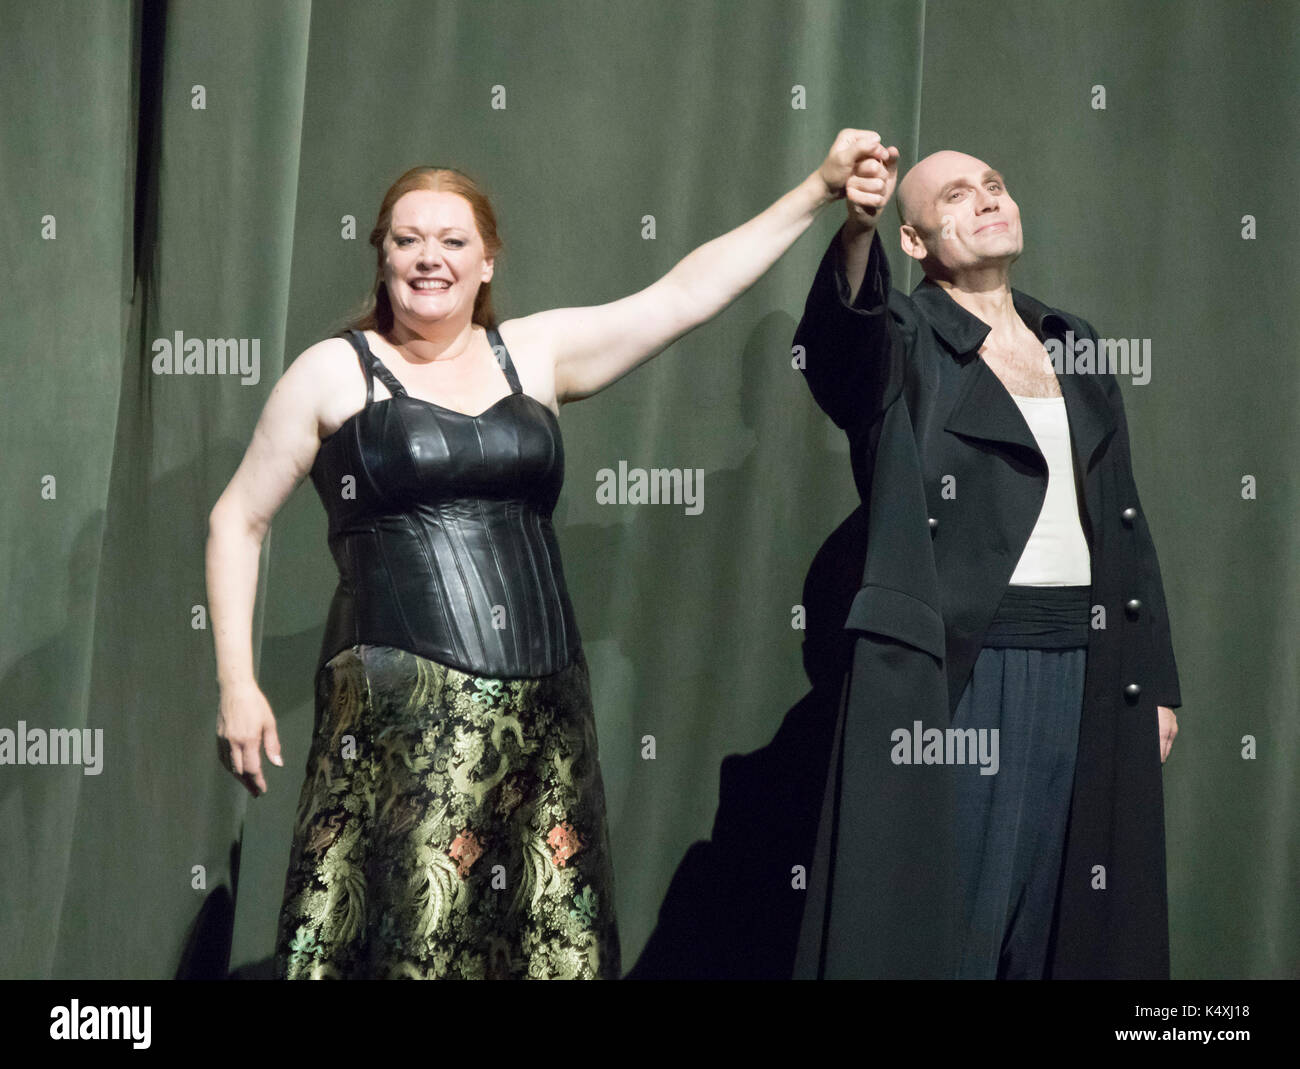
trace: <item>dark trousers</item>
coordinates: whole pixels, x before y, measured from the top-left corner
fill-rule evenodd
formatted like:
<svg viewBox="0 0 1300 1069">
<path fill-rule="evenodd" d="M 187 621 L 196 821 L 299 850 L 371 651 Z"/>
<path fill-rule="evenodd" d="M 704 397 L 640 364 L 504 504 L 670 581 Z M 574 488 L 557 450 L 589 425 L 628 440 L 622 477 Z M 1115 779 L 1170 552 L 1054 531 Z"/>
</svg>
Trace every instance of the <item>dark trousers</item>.
<svg viewBox="0 0 1300 1069">
<path fill-rule="evenodd" d="M 958 974 L 959 978 L 1042 979 L 1060 879 L 1066 825 L 1071 801 L 1084 682 L 1087 648 L 985 648 L 981 651 L 952 720 L 955 728 L 997 729 L 999 767 L 995 775 L 981 775 L 978 763 L 959 766 L 956 771 L 958 904 L 964 909 L 964 937 Z"/>
</svg>

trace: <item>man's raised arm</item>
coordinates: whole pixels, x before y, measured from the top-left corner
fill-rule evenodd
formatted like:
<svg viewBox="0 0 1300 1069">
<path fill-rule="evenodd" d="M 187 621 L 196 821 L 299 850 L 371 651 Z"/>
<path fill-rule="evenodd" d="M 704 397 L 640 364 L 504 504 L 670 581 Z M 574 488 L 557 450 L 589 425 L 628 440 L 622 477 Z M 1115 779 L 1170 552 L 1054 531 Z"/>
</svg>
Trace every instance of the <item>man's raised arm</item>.
<svg viewBox="0 0 1300 1069">
<path fill-rule="evenodd" d="M 898 149 L 878 146 L 872 157 L 862 161 L 844 189 L 849 218 L 832 240 L 823 257 L 807 299 L 804 314 L 794 337 L 794 345 L 802 350 L 802 370 L 815 399 L 834 422 L 852 436 L 874 422 L 902 388 L 905 344 L 887 308 L 891 286 L 889 266 L 876 228 L 881 214 L 894 192 L 897 176 Z"/>
<path fill-rule="evenodd" d="M 794 346 L 802 348 L 802 372 L 815 399 L 833 421 L 851 435 L 872 424 L 901 390 L 905 353 L 904 340 L 888 309 L 891 272 L 876 228 L 855 230 L 848 224 L 833 238 L 822 259 L 806 301 L 804 314 L 794 337 Z"/>
</svg>

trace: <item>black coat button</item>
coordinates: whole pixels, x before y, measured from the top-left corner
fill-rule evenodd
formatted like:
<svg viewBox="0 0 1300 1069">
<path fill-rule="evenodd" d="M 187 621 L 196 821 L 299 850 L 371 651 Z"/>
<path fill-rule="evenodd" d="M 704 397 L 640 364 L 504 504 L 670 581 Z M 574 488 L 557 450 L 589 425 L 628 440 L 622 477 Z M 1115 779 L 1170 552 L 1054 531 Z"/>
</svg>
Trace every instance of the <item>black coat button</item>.
<svg viewBox="0 0 1300 1069">
<path fill-rule="evenodd" d="M 1132 525 L 1136 518 L 1136 509 L 1132 507 L 1129 507 L 1124 509 L 1121 515 L 1122 519 L 1126 525 L 1132 526 Z"/>
<path fill-rule="evenodd" d="M 1136 616 L 1141 608 L 1140 599 L 1134 598 L 1129 600 L 1125 604 L 1125 608 L 1130 615 Z"/>
<path fill-rule="evenodd" d="M 1125 688 L 1125 693 L 1128 698 L 1137 698 L 1141 692 L 1140 686 L 1136 683 L 1130 683 Z"/>
<path fill-rule="evenodd" d="M 929 528 L 932 534 L 938 529 L 938 520 L 934 517 L 929 517 L 928 522 Z"/>
</svg>

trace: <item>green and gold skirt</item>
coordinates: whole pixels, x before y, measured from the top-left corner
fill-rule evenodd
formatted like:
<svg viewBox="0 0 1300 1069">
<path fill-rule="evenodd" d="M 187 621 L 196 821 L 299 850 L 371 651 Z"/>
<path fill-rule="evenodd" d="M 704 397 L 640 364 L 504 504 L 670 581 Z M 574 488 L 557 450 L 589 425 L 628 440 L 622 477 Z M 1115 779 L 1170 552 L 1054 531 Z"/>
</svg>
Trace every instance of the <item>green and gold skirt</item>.
<svg viewBox="0 0 1300 1069">
<path fill-rule="evenodd" d="M 277 939 L 276 976 L 285 979 L 620 978 L 620 951 L 615 918 L 613 878 L 587 666 L 582 652 L 568 668 L 544 678 L 498 680 L 476 676 L 389 646 L 357 645 L 339 653 L 322 668 L 317 680 L 315 729 L 297 814 Z"/>
</svg>

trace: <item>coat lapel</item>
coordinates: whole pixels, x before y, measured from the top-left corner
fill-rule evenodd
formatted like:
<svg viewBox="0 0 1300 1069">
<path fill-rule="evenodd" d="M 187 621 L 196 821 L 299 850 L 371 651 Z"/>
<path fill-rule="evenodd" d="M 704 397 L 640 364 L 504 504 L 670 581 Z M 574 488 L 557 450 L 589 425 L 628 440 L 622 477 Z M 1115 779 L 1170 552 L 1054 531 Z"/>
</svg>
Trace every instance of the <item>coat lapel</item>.
<svg viewBox="0 0 1300 1069">
<path fill-rule="evenodd" d="M 991 328 L 952 299 L 942 288 L 927 278 L 921 281 L 911 295 L 961 368 L 957 398 L 945 424 L 946 430 L 969 437 L 1019 446 L 1041 456 L 1041 451 L 1017 404 L 998 378 L 977 352 Z M 1081 478 L 1086 476 L 1098 448 L 1115 429 L 1115 419 L 1103 385 L 1094 374 L 1059 374 L 1058 379 L 1066 403 L 1076 470 Z M 1012 295 L 1016 310 L 1041 341 L 1051 336 L 1063 341 L 1066 330 L 1073 330 L 1076 337 L 1083 337 L 1083 324 L 1013 288 Z"/>
</svg>

